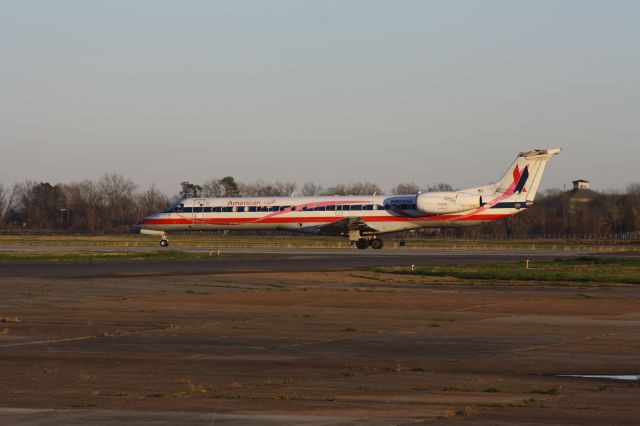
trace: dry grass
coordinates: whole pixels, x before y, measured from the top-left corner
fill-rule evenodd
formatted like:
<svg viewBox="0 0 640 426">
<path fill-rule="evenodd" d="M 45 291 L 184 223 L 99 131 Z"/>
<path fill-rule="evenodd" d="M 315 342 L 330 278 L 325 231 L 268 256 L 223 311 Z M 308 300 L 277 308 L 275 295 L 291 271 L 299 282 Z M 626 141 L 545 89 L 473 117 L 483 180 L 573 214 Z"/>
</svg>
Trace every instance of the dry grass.
<svg viewBox="0 0 640 426">
<path fill-rule="evenodd" d="M 401 239 L 407 243 L 401 249 L 406 250 L 425 248 L 442 249 L 497 249 L 532 250 L 550 249 L 555 250 L 640 250 L 639 245 L 630 245 L 628 241 L 607 241 L 603 243 L 596 241 L 532 240 L 473 240 L 451 239 L 441 240 L 418 238 L 385 237 L 385 248 L 400 248 Z M 227 235 L 203 234 L 195 231 L 189 234 L 170 236 L 172 247 L 200 247 L 216 249 L 227 247 L 304 248 L 347 248 L 352 246 L 347 239 L 306 235 Z M 78 235 L 0 235 L 0 245 L 55 246 L 108 246 L 131 247 L 154 247 L 159 245 L 159 239 L 152 236 L 143 236 L 134 234 L 96 236 Z"/>
</svg>

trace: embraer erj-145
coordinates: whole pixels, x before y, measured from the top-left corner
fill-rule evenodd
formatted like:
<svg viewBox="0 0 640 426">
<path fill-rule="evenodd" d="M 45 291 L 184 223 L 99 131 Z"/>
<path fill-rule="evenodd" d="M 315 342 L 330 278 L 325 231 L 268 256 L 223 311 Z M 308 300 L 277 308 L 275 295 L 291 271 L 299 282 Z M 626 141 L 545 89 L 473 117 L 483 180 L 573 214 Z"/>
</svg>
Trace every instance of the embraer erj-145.
<svg viewBox="0 0 640 426">
<path fill-rule="evenodd" d="M 134 226 L 142 233 L 161 236 L 161 246 L 168 246 L 167 232 L 191 230 L 282 230 L 313 234 L 346 237 L 360 249 L 380 249 L 384 245 L 380 235 L 395 232 L 423 228 L 459 227 L 478 224 L 516 215 L 532 205 L 547 162 L 552 156 L 559 153 L 561 149 L 546 149 L 520 153 L 512 165 L 497 183 L 453 192 L 427 192 L 409 195 L 369 196 L 264 197 L 194 198 L 180 199 L 166 210 L 149 216 Z"/>
</svg>

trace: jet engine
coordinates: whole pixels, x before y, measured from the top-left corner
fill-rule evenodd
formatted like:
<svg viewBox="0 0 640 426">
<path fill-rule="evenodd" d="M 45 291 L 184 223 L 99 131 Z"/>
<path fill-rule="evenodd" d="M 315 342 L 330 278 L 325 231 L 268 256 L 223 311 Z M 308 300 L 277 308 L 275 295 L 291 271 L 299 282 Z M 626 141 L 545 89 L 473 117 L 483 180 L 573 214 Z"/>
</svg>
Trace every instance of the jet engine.
<svg viewBox="0 0 640 426">
<path fill-rule="evenodd" d="M 482 205 L 482 197 L 477 195 L 455 192 L 429 192 L 417 195 L 417 209 L 426 214 L 441 214 L 456 213 L 470 210 L 478 208 Z"/>
</svg>

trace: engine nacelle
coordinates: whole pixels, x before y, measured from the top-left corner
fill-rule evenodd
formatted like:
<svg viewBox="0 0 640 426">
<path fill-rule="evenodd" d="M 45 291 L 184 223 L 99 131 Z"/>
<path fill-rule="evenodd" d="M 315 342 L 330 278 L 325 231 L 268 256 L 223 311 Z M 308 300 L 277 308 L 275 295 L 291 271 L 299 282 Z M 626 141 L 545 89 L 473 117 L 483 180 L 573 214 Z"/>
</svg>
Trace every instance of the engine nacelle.
<svg viewBox="0 0 640 426">
<path fill-rule="evenodd" d="M 439 214 L 456 213 L 470 210 L 478 208 L 482 205 L 482 197 L 477 195 L 454 192 L 429 192 L 417 195 L 417 209 L 426 214 Z"/>
</svg>

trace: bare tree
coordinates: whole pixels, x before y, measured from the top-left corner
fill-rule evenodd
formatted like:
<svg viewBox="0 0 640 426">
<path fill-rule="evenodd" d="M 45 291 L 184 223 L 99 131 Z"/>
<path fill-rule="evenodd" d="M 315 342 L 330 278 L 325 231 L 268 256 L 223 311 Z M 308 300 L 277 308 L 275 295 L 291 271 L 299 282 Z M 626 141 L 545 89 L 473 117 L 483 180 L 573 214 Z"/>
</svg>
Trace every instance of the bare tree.
<svg viewBox="0 0 640 426">
<path fill-rule="evenodd" d="M 314 183 L 309 182 L 304 184 L 301 191 L 301 195 L 304 196 L 316 196 L 322 193 L 323 191 L 323 187 Z"/>
<path fill-rule="evenodd" d="M 8 196 L 7 191 L 3 184 L 0 183 L 0 224 L 4 223 L 3 222 L 4 217 L 6 209 L 7 200 Z"/>
<path fill-rule="evenodd" d="M 106 174 L 98 181 L 98 187 L 104 196 L 109 219 L 111 219 L 113 225 L 119 224 L 120 226 L 133 222 L 134 218 L 134 210 L 133 193 L 136 187 L 135 183 L 131 179 L 115 174 Z"/>
<path fill-rule="evenodd" d="M 357 183 L 345 184 L 339 184 L 329 188 L 323 191 L 323 195 L 364 195 L 383 194 L 380 188 L 375 184 L 367 182 L 355 182 Z"/>
<path fill-rule="evenodd" d="M 14 184 L 8 205 L 4 217 L 7 222 L 22 227 L 27 226 L 27 220 L 28 222 L 27 214 L 29 207 L 30 196 L 32 188 L 35 186 L 35 182 L 28 180 Z"/>
<path fill-rule="evenodd" d="M 167 207 L 170 201 L 167 196 L 158 190 L 155 184 L 151 184 L 149 188 L 136 196 L 136 206 L 137 204 L 136 218 L 137 222 L 142 218 L 152 213 L 160 211 Z"/>
<path fill-rule="evenodd" d="M 282 196 L 291 196 L 295 193 L 297 185 L 296 183 L 292 182 L 276 182 L 275 185 L 276 192 Z"/>
<path fill-rule="evenodd" d="M 283 182 L 267 183 L 263 181 L 258 181 L 247 184 L 239 183 L 239 192 L 244 196 L 268 197 L 271 196 L 289 196 L 295 192 L 296 184 L 291 182 Z"/>
<path fill-rule="evenodd" d="M 237 183 L 232 176 L 226 176 L 220 179 L 208 179 L 202 186 L 202 196 L 209 197 L 235 197 L 243 195 L 248 195 L 241 192 L 242 183 Z"/>
<path fill-rule="evenodd" d="M 86 216 L 85 221 L 87 230 L 94 231 L 98 226 L 102 226 L 105 216 L 101 213 L 104 211 L 105 199 L 98 186 L 95 182 L 88 180 L 84 180 L 78 184 L 79 198 L 80 204 L 84 209 Z"/>
<path fill-rule="evenodd" d="M 224 194 L 224 188 L 219 179 L 208 179 L 202 186 L 202 196 L 207 197 L 222 197 Z"/>
<path fill-rule="evenodd" d="M 435 183 L 434 185 L 427 186 L 425 192 L 443 192 L 456 191 L 453 186 L 449 184 L 440 182 L 439 183 Z"/>
<path fill-rule="evenodd" d="M 632 183 L 627 186 L 627 193 L 622 200 L 622 209 L 624 213 L 624 226 L 627 231 L 634 232 L 640 232 L 640 183 Z"/>
<path fill-rule="evenodd" d="M 631 195 L 640 196 L 640 183 L 629 183 L 631 184 L 627 185 L 627 194 Z"/>
<path fill-rule="evenodd" d="M 393 188 L 391 191 L 392 194 L 403 195 L 416 194 L 420 192 L 421 190 L 419 186 L 414 183 L 402 183 Z"/>
<path fill-rule="evenodd" d="M 7 217 L 14 203 L 16 192 L 16 186 L 15 184 L 10 192 L 7 191 L 7 194 L 5 198 L 4 204 L 4 208 L 0 210 L 0 221 L 5 222 L 7 221 Z"/>
</svg>

